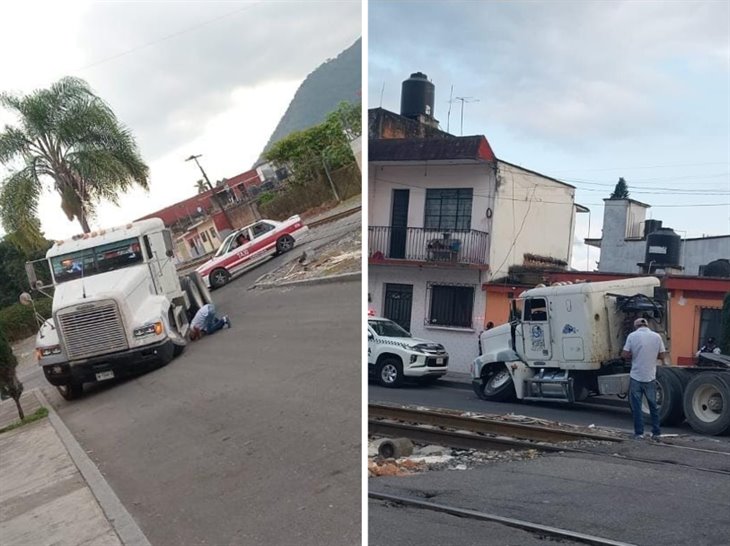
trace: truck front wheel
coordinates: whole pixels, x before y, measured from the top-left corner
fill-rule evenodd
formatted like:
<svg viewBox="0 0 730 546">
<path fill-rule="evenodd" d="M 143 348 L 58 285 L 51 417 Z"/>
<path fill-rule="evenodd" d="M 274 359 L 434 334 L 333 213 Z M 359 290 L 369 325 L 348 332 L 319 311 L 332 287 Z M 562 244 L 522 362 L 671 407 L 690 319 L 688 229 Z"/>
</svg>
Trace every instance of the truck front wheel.
<svg viewBox="0 0 730 546">
<path fill-rule="evenodd" d="M 79 398 L 83 393 L 83 384 L 76 382 L 71 382 L 64 385 L 57 386 L 58 391 L 64 399 L 70 401 Z"/>
<path fill-rule="evenodd" d="M 501 402 L 514 400 L 516 397 L 513 380 L 509 372 L 504 364 L 497 364 L 489 367 L 482 372 L 481 383 L 473 383 L 474 393 L 481 399 L 486 401 Z"/>
</svg>

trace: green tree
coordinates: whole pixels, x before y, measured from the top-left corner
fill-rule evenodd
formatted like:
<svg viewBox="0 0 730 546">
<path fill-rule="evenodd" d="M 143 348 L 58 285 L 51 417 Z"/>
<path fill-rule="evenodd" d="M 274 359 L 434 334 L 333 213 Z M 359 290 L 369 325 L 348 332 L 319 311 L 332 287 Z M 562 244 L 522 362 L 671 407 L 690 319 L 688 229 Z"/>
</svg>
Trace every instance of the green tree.
<svg viewBox="0 0 730 546">
<path fill-rule="evenodd" d="M 624 178 L 620 177 L 612 193 L 608 199 L 625 199 L 629 198 L 628 186 Z"/>
<path fill-rule="evenodd" d="M 12 351 L 12 349 L 2 330 L 0 330 L 0 392 L 5 396 L 11 397 L 15 402 L 20 419 L 24 420 L 24 413 L 20 404 L 20 400 L 23 390 L 23 385 L 18 379 L 16 374 L 17 360 Z"/>
<path fill-rule="evenodd" d="M 47 250 L 51 245 L 51 241 L 45 241 L 39 249 L 31 252 L 25 252 L 12 237 L 16 234 L 10 234 L 0 241 L 0 308 L 17 303 L 20 293 L 29 290 L 25 269 L 25 262 L 43 258 Z M 42 269 L 38 268 L 37 273 L 41 273 Z M 41 275 L 44 280 L 49 281 Z"/>
<path fill-rule="evenodd" d="M 49 186 L 61 196 L 61 207 L 69 220 L 78 220 L 84 232 L 90 232 L 89 219 L 93 218 L 96 204 L 103 199 L 118 204 L 118 195 L 135 185 L 147 189 L 149 169 L 143 161 L 131 132 L 120 123 L 109 106 L 95 94 L 84 80 L 66 76 L 46 89 L 39 89 L 26 95 L 0 94 L 0 104 L 17 116 L 18 123 L 13 126 L 6 125 L 0 135 L 0 161 L 11 171 L 0 187 L 0 219 L 6 231 L 21 234 L 25 240 L 40 245 L 43 241 L 37 207 L 41 192 Z"/>
<path fill-rule="evenodd" d="M 350 145 L 350 139 L 361 134 L 361 105 L 342 102 L 337 109 L 329 114 L 324 122 L 306 130 L 293 133 L 273 145 L 265 154 L 266 159 L 280 165 L 286 165 L 293 174 L 294 183 L 305 184 L 324 176 L 324 161 L 328 168 L 333 170 L 354 162 L 354 158 Z"/>
<path fill-rule="evenodd" d="M 719 345 L 723 354 L 730 355 L 730 292 L 725 295 L 722 309 L 721 320 L 721 333 L 719 341 Z"/>
</svg>

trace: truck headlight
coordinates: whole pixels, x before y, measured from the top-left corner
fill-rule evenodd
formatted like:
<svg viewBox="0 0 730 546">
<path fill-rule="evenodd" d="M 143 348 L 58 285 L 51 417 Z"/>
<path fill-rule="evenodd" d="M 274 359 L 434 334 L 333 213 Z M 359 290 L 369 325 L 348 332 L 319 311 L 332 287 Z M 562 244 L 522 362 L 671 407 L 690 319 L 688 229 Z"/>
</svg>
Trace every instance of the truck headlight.
<svg viewBox="0 0 730 546">
<path fill-rule="evenodd" d="M 36 348 L 36 355 L 38 359 L 44 357 L 48 357 L 54 355 L 61 354 L 61 349 L 60 345 L 53 345 L 55 346 L 44 347 L 40 347 Z"/>
<path fill-rule="evenodd" d="M 137 338 L 143 337 L 149 335 L 160 335 L 163 331 L 163 326 L 162 322 L 158 322 L 152 323 L 139 328 L 136 328 L 133 333 L 134 337 Z"/>
</svg>

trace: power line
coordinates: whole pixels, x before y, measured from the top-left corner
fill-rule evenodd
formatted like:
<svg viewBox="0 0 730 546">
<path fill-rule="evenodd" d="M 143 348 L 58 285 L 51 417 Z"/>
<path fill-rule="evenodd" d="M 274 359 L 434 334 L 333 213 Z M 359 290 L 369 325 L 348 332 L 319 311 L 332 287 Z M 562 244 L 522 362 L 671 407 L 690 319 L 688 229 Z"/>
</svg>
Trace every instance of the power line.
<svg viewBox="0 0 730 546">
<path fill-rule="evenodd" d="M 198 29 L 218 21 L 229 17 L 250 9 L 263 2 L 260 1 L 252 4 L 248 4 L 243 7 L 189 27 L 146 43 L 134 47 L 114 55 L 100 59 L 77 69 L 77 71 L 85 70 L 124 56 L 149 47 L 158 43 L 163 42 Z"/>
<path fill-rule="evenodd" d="M 726 161 L 724 162 L 714 162 L 696 163 L 674 164 L 670 164 L 646 166 L 622 167 L 601 168 L 585 169 L 563 169 L 553 170 L 553 172 L 569 172 L 584 171 L 588 172 L 611 171 L 641 169 L 647 169 L 671 167 L 692 166 L 722 165 L 729 165 L 730 163 Z"/>
</svg>

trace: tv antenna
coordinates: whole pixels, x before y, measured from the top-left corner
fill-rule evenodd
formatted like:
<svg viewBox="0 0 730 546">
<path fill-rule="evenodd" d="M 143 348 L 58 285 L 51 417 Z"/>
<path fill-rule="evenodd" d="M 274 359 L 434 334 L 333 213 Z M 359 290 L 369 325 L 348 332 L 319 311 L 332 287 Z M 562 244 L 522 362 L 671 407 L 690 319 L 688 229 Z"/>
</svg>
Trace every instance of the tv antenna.
<svg viewBox="0 0 730 546">
<path fill-rule="evenodd" d="M 447 115 L 447 131 L 445 132 L 449 133 L 450 122 L 451 106 L 453 102 L 453 85 L 452 83 L 451 88 L 449 101 L 449 107 Z"/>
<path fill-rule="evenodd" d="M 379 107 L 383 108 L 382 107 L 383 97 L 385 86 L 385 81 L 384 79 L 382 86 L 380 96 L 380 102 Z"/>
<path fill-rule="evenodd" d="M 464 104 L 467 103 L 479 102 L 479 99 L 472 97 L 455 97 L 454 100 L 461 102 L 461 113 L 460 111 L 461 124 L 460 131 L 462 137 L 463 135 L 463 120 L 464 108 Z"/>
</svg>

